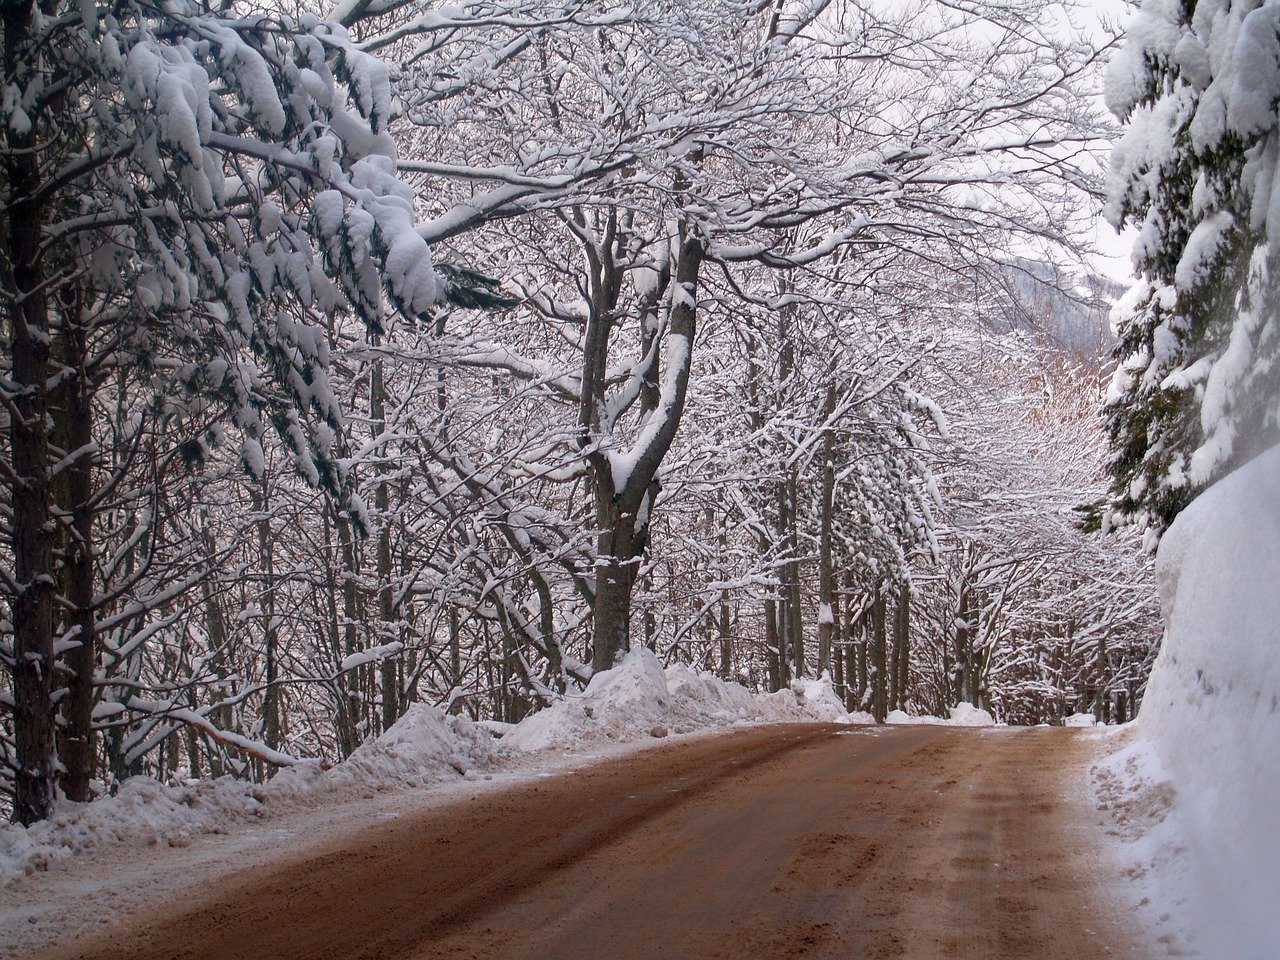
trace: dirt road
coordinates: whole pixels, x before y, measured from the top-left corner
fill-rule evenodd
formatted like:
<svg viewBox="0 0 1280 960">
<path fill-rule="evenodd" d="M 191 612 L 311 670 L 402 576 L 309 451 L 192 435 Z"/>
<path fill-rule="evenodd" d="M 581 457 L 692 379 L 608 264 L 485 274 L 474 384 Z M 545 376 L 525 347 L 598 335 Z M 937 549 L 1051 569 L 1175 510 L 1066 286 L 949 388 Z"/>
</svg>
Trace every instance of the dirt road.
<svg viewBox="0 0 1280 960">
<path fill-rule="evenodd" d="M 948 727 L 869 729 L 793 725 L 750 728 L 712 737 L 678 741 L 559 777 L 535 781 L 368 827 L 336 845 L 301 851 L 277 864 L 160 908 L 149 921 L 47 955 L 60 958 L 252 958 L 258 960 L 485 958 L 760 960 L 783 958 L 1045 960 L 1143 956 L 1112 907 L 1097 898 L 1098 850 L 1063 777 L 1083 776 L 1091 746 L 1072 729 L 978 730 Z"/>
</svg>

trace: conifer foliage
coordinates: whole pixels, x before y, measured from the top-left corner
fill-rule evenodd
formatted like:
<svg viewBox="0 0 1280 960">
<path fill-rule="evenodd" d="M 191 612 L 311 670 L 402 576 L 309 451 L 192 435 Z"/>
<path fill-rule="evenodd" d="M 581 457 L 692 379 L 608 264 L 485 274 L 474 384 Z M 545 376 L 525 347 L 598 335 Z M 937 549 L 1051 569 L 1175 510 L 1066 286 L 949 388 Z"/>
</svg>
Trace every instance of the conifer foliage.
<svg viewBox="0 0 1280 960">
<path fill-rule="evenodd" d="M 437 287 L 426 242 L 414 231 L 411 190 L 396 175 L 395 145 L 386 129 L 392 94 L 385 64 L 353 46 L 343 28 L 308 17 L 243 15 L 226 4 L 181 1 L 96 3 L 45 2 L 4 4 L 0 120 L 0 307 L 3 311 L 6 367 L 0 391 L 7 436 L 2 461 L 13 563 L 0 584 L 12 620 L 13 646 L 3 658 L 12 676 L 17 817 L 27 823 L 50 811 L 59 761 L 68 767 L 67 792 L 79 800 L 87 790 L 95 612 L 111 599 L 97 594 L 94 523 L 105 493 L 125 481 L 133 461 L 115 456 L 145 435 L 172 443 L 187 462 L 202 460 L 222 432 L 211 413 L 224 409 L 250 473 L 261 474 L 265 436 L 281 435 L 303 474 L 315 484 L 339 485 L 328 446 L 341 415 L 328 382 L 323 316 L 347 307 L 377 329 L 387 300 L 410 317 L 425 314 L 436 302 Z M 133 416 L 112 426 L 93 416 L 94 393 L 126 367 L 143 371 L 127 385 Z M 55 654 L 74 675 L 54 717 Z M 55 760 L 55 726 L 68 745 Z"/>
<path fill-rule="evenodd" d="M 1130 26 L 1126 44 L 1109 66 L 1107 104 L 1128 126 L 1112 157 L 1108 215 L 1117 226 L 1129 222 L 1140 228 L 1133 259 L 1141 276 L 1117 312 L 1118 366 L 1106 407 L 1113 445 L 1111 518 L 1139 522 L 1151 547 L 1176 514 L 1204 488 L 1276 440 L 1280 384 L 1274 367 L 1278 346 L 1275 250 L 1270 238 L 1280 234 L 1280 198 L 1276 178 L 1280 141 L 1276 109 L 1280 91 L 1280 4 L 1250 0 L 1146 0 Z"/>
</svg>

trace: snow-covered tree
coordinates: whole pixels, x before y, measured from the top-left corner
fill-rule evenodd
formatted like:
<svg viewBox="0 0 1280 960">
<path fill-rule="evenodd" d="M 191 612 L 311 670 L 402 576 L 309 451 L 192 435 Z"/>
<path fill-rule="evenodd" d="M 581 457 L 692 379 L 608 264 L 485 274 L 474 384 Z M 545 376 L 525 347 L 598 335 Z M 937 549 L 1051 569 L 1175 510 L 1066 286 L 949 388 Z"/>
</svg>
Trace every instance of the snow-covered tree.
<svg viewBox="0 0 1280 960">
<path fill-rule="evenodd" d="M 629 642 L 631 598 L 648 541 L 655 485 L 688 402 L 690 370 L 707 324 L 722 322 L 724 296 L 786 300 L 777 290 L 803 289 L 809 273 L 840 254 L 847 287 L 873 282 L 876 265 L 896 251 L 926 258 L 990 248 L 995 230 L 1036 239 L 1060 237 L 1072 214 L 1065 184 L 1077 176 L 1073 153 L 1094 131 L 1087 107 L 1071 91 L 1091 61 L 1089 50 L 1055 42 L 1055 29 L 1029 4 L 925 5 L 891 13 L 855 4 L 788 6 L 689 1 L 641 8 L 607 3 L 544 7 L 528 2 L 499 17 L 483 6 L 424 17 L 396 4 L 385 35 L 389 44 L 414 40 L 403 87 L 414 151 L 427 157 L 413 162 L 438 204 L 425 229 L 482 264 L 498 229 L 546 257 L 534 274 L 514 277 L 522 295 L 514 324 L 472 333 L 470 362 L 538 386 L 557 424 L 540 460 L 525 460 L 525 474 L 590 479 L 598 538 L 593 614 L 595 664 L 606 667 Z M 1006 56 L 1020 65 L 1016 72 L 994 67 Z"/>
<path fill-rule="evenodd" d="M 341 477 L 329 446 L 341 415 L 328 382 L 323 316 L 344 308 L 378 329 L 388 302 L 410 317 L 427 314 L 441 295 L 426 243 L 415 230 L 411 189 L 397 174 L 395 144 L 387 129 L 392 103 L 389 75 L 381 61 L 355 47 L 342 27 L 305 14 L 294 19 L 232 4 L 178 0 L 164 3 L 5 3 L 2 16 L 3 103 L 0 109 L 0 307 L 3 311 L 6 526 L 12 553 L 5 558 L 2 584 L 8 622 L 2 658 L 12 679 L 16 816 L 26 823 L 50 812 L 60 761 L 76 796 L 86 791 L 101 556 L 96 525 L 100 493 L 120 481 L 103 457 L 110 445 L 146 434 L 158 438 L 175 461 L 199 462 L 224 431 L 205 416 L 214 407 L 223 409 L 249 472 L 263 473 L 263 441 L 278 433 L 309 481 L 336 487 Z M 122 436 L 106 437 L 94 413 L 95 393 L 122 367 L 142 372 L 129 391 Z M 53 693 L 66 673 L 70 681 L 60 704 L 70 756 L 55 757 Z"/>
<path fill-rule="evenodd" d="M 725 291 L 705 293 L 708 309 L 723 319 L 707 334 L 694 369 L 687 433 L 677 440 L 666 465 L 646 589 L 637 604 L 655 622 L 659 652 L 705 663 L 717 653 L 721 669 L 730 672 L 722 647 L 724 619 L 735 621 L 736 671 L 777 689 L 796 677 L 833 668 L 836 617 L 853 585 L 870 592 L 879 581 L 906 578 L 908 552 L 928 545 L 930 501 L 924 435 L 933 432 L 927 402 L 910 388 L 911 370 L 928 353 L 928 344 L 909 337 L 901 318 L 920 301 L 883 289 L 854 295 L 835 278 L 849 275 L 833 267 L 809 272 L 804 290 L 778 288 L 768 272 L 761 272 L 746 299 Z M 901 275 L 919 277 L 921 265 L 903 256 Z"/>
<path fill-rule="evenodd" d="M 1054 317 L 1027 315 L 1034 327 L 1010 331 L 992 330 L 992 320 L 1003 326 L 1005 302 L 976 290 L 969 317 L 954 315 L 947 321 L 947 340 L 924 383 L 947 413 L 952 442 L 938 445 L 933 465 L 944 504 L 938 515 L 939 560 L 914 562 L 917 705 L 940 713 L 964 700 L 1019 722 L 1044 722 L 1080 710 L 1133 709 L 1141 692 L 1142 667 L 1149 663 L 1159 634 L 1151 567 L 1130 537 L 1104 538 L 1077 529 L 1077 505 L 1097 499 L 1103 489 L 1106 446 L 1097 418 L 1105 378 L 1095 362 L 1076 360 L 1036 328 L 1054 329 Z M 1054 297 L 1035 297 L 1052 310 Z"/>
<path fill-rule="evenodd" d="M 1253 0 L 1151 0 L 1142 3 L 1107 74 L 1107 103 L 1128 128 L 1115 147 L 1111 164 L 1108 214 L 1115 225 L 1131 223 L 1140 230 L 1133 257 L 1140 278 L 1117 310 L 1118 366 L 1106 407 L 1114 451 L 1111 515 L 1140 523 L 1152 547 L 1174 516 L 1205 487 L 1280 438 L 1280 381 L 1275 366 L 1280 345 L 1280 295 L 1273 237 L 1280 236 L 1280 191 L 1276 191 L 1280 134 L 1280 4 Z"/>
<path fill-rule="evenodd" d="M 478 717 L 515 720 L 611 662 L 635 633 L 660 650 L 771 686 L 827 665 L 870 692 L 880 711 L 911 701 L 928 648 L 883 633 L 939 611 L 918 571 L 933 544 L 935 409 L 917 380 L 949 338 L 923 328 L 968 295 L 959 282 L 994 257 L 1061 240 L 1071 225 L 1078 153 L 1098 130 L 1080 91 L 1094 52 L 1063 41 L 1058 11 L 1035 3 L 920 4 L 673 2 L 345 0 L 324 21 L 278 3 L 50 3 L 4 9 L 3 235 L 5 516 L 0 743 L 24 820 L 51 796 L 55 745 L 67 795 L 86 796 L 89 777 L 252 775 L 302 754 L 343 758 L 421 699 Z"/>
</svg>

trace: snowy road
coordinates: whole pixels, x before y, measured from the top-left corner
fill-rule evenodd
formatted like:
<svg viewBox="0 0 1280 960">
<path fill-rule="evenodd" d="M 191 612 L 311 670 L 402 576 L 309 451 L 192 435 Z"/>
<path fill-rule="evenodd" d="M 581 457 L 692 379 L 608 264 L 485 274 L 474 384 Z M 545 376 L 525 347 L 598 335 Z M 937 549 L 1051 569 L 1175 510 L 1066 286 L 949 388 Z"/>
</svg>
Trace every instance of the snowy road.
<svg viewBox="0 0 1280 960">
<path fill-rule="evenodd" d="M 1144 955 L 1128 938 L 1119 910 L 1101 893 L 1113 882 L 1098 844 L 1096 814 L 1077 796 L 1094 744 L 1075 730 L 1000 730 L 929 726 L 870 728 L 775 724 L 669 743 L 562 775 L 486 791 L 360 829 L 338 842 L 288 853 L 133 923 L 49 957 L 120 958 L 336 958 L 490 958 L 758 960 L 795 957 L 1021 960 L 1112 956 L 1136 960 Z"/>
</svg>

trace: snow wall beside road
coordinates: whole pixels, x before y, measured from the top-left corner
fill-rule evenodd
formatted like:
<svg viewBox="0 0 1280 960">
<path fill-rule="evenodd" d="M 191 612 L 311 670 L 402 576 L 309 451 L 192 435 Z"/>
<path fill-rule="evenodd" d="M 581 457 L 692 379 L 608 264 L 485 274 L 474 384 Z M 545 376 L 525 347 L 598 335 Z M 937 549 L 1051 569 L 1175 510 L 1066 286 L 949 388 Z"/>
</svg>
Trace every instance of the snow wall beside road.
<svg viewBox="0 0 1280 960">
<path fill-rule="evenodd" d="M 1186 834 L 1192 921 L 1203 957 L 1236 960 L 1276 960 L 1280 955 L 1280 727 L 1280 450 L 1277 446 L 1211 487 L 1180 515 L 1163 538 L 1157 557 L 1157 577 L 1166 629 L 1163 647 L 1154 667 L 1138 721 L 1139 734 L 1148 741 L 1177 791 L 1177 816 Z"/>
</svg>

